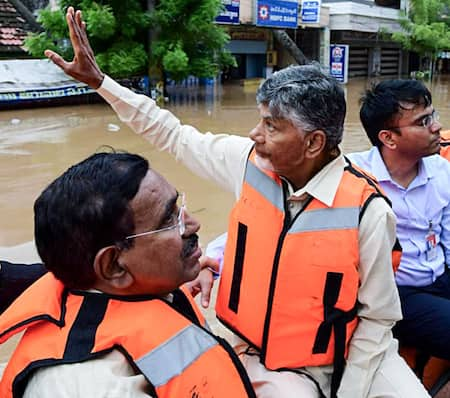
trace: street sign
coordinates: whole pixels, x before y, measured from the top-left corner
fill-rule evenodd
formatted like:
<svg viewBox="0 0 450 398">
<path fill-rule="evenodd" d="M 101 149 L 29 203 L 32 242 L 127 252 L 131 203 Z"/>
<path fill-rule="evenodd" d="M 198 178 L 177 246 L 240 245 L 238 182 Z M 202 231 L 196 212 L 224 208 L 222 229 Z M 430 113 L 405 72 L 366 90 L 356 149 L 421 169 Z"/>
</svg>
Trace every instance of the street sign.
<svg viewBox="0 0 450 398">
<path fill-rule="evenodd" d="M 349 49 L 349 45 L 331 44 L 330 47 L 330 74 L 342 83 L 347 83 L 348 79 L 348 67 Z"/>
<path fill-rule="evenodd" d="M 320 12 L 321 0 L 302 0 L 301 15 L 301 19 L 302 23 L 319 23 L 320 21 Z"/>
<path fill-rule="evenodd" d="M 256 25 L 261 26 L 285 28 L 297 28 L 298 24 L 298 0 L 257 0 L 256 5 Z"/>
<path fill-rule="evenodd" d="M 224 7 L 220 14 L 216 17 L 215 22 L 223 24 L 239 24 L 239 23 L 240 0 L 221 0 Z"/>
</svg>

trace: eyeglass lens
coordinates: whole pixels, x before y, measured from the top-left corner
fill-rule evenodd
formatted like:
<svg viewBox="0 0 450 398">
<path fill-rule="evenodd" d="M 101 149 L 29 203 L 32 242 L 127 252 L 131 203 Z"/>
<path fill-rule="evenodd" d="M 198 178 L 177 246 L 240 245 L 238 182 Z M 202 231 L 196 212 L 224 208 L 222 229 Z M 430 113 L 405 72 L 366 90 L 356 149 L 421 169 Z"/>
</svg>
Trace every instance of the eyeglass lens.
<svg viewBox="0 0 450 398">
<path fill-rule="evenodd" d="M 439 121 L 439 112 L 434 110 L 433 111 L 433 112 L 422 119 L 422 125 L 425 127 L 430 128 L 434 121 Z"/>
</svg>

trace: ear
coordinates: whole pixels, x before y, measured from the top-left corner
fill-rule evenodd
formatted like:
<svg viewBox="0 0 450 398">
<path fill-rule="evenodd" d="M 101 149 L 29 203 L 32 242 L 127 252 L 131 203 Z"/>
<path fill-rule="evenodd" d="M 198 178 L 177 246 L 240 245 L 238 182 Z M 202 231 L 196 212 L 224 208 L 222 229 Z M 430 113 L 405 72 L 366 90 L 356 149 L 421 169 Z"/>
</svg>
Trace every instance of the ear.
<svg viewBox="0 0 450 398">
<path fill-rule="evenodd" d="M 315 130 L 307 135 L 305 139 L 305 145 L 306 149 L 305 156 L 308 158 L 312 158 L 316 157 L 322 153 L 326 146 L 326 140 L 327 138 L 325 132 L 321 130 Z"/>
<path fill-rule="evenodd" d="M 131 286 L 133 282 L 133 278 L 126 266 L 120 263 L 120 259 L 121 249 L 115 246 L 108 246 L 99 250 L 96 255 L 94 261 L 94 270 L 100 285 L 107 286 L 108 288 L 112 288 L 116 290 L 121 290 L 126 289 Z"/>
<path fill-rule="evenodd" d="M 393 131 L 389 130 L 382 130 L 378 133 L 378 137 L 382 144 L 387 148 L 392 150 L 396 149 L 396 139 L 399 134 Z"/>
</svg>

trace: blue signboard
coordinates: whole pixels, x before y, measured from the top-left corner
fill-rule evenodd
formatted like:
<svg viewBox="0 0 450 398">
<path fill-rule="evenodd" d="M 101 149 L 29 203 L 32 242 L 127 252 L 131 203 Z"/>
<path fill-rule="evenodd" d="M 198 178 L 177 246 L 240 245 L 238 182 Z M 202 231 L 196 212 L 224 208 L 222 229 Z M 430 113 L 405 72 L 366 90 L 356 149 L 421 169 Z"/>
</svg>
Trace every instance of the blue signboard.
<svg viewBox="0 0 450 398">
<path fill-rule="evenodd" d="M 20 101 L 51 99 L 94 93 L 94 90 L 86 86 L 82 87 L 76 86 L 71 86 L 53 87 L 42 89 L 34 89 L 26 91 L 20 91 L 0 92 L 0 104 L 12 102 L 22 102 Z"/>
<path fill-rule="evenodd" d="M 319 23 L 320 19 L 320 9 L 321 1 L 319 0 L 303 0 L 302 3 L 301 13 L 301 17 L 302 23 Z"/>
<path fill-rule="evenodd" d="M 298 24 L 298 0 L 257 0 L 256 8 L 256 25 L 259 26 L 277 27 L 284 28 L 297 28 Z"/>
<path fill-rule="evenodd" d="M 330 74 L 334 77 L 339 81 L 343 83 L 347 83 L 348 77 L 348 67 L 349 47 L 348 45 L 330 44 Z"/>
<path fill-rule="evenodd" d="M 215 21 L 219 23 L 226 24 L 239 24 L 239 16 L 240 4 L 240 0 L 221 0 L 224 7 L 224 10 L 216 17 Z"/>
</svg>

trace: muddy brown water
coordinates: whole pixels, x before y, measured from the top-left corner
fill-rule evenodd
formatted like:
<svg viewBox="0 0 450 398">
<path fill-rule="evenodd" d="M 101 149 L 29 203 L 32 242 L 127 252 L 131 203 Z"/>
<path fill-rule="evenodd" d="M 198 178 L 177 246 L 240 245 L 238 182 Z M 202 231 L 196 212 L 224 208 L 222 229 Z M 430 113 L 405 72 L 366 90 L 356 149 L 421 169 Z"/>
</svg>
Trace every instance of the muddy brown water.
<svg viewBox="0 0 450 398">
<path fill-rule="evenodd" d="M 71 165 L 90 155 L 103 145 L 140 154 L 149 159 L 152 166 L 161 173 L 180 191 L 186 192 L 189 210 L 201 223 L 200 237 L 203 245 L 226 229 L 226 219 L 233 202 L 232 195 L 193 175 L 168 155 L 157 151 L 120 122 L 107 104 L 97 104 L 68 107 L 42 108 L 30 110 L 0 111 L 0 254 L 4 258 L 33 259 L 34 255 L 31 242 L 33 238 L 33 202 L 44 187 Z M 191 89 L 179 94 L 165 107 L 176 114 L 183 123 L 196 126 L 200 131 L 229 132 L 246 136 L 258 121 L 258 114 L 255 104 L 256 85 L 243 86 L 237 85 L 209 87 L 207 92 Z M 343 145 L 344 152 L 350 152 L 368 149 L 370 145 L 360 124 L 358 116 L 358 99 L 368 83 L 365 79 L 354 79 L 345 86 L 348 107 Z M 433 95 L 433 104 L 440 113 L 444 128 L 450 128 L 450 76 L 440 76 L 430 85 Z M 6 360 L 11 346 L 2 346 L 0 350 L 0 361 Z M 214 320 L 212 311 L 207 311 L 208 319 Z"/>
</svg>

